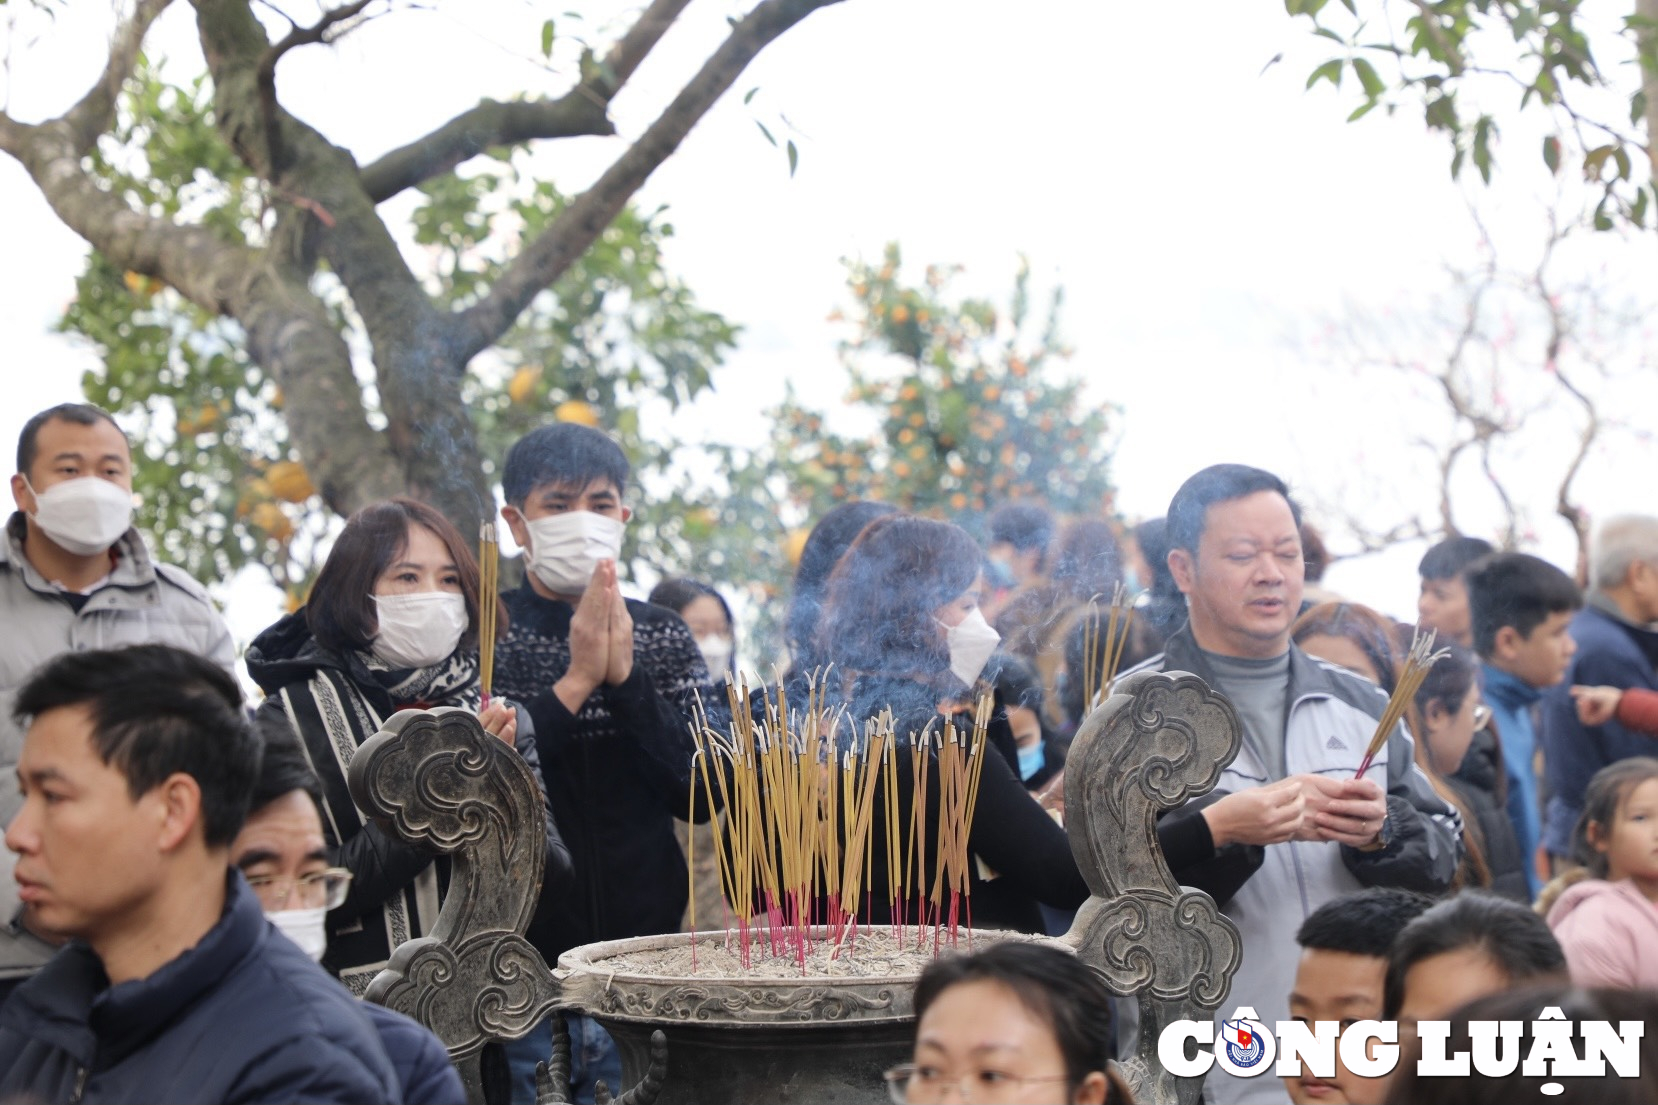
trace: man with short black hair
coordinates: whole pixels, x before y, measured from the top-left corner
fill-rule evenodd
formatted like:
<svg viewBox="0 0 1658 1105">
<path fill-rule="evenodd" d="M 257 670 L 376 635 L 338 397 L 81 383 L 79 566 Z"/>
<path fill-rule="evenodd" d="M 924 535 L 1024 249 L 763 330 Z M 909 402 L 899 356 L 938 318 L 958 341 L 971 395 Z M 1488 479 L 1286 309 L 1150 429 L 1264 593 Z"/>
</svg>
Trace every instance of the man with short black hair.
<svg viewBox="0 0 1658 1105">
<path fill-rule="evenodd" d="M 24 804 L 6 829 L 6 846 L 19 857 L 15 874 L 25 906 L 42 928 L 73 938 L 0 1008 L 0 1098 L 88 1102 L 391 1102 L 400 1100 L 396 1078 L 374 1031 L 348 992 L 268 924 L 248 883 L 228 863 L 230 845 L 243 825 L 261 750 L 232 677 L 207 660 L 167 646 L 137 646 L 122 650 L 67 653 L 45 665 L 16 696 L 16 717 L 28 727 L 17 772 Z"/>
<path fill-rule="evenodd" d="M 1474 646 L 1484 662 L 1482 690 L 1493 715 L 1501 742 L 1508 786 L 1507 807 L 1521 850 L 1530 893 L 1534 898 L 1542 887 L 1537 865 L 1541 826 L 1538 774 L 1534 762 L 1538 748 L 1532 710 L 1547 689 L 1563 682 L 1576 646 L 1568 631 L 1574 614 L 1583 604 L 1577 585 L 1561 569 L 1529 554 L 1505 553 L 1486 559 L 1467 573 Z"/>
<path fill-rule="evenodd" d="M 1409 738 L 1401 725 L 1390 735 L 1362 778 L 1354 778 L 1387 702 L 1376 686 L 1336 666 L 1313 660 L 1293 645 L 1289 632 L 1301 604 L 1304 567 L 1299 513 L 1278 476 L 1249 466 L 1223 463 L 1196 473 L 1177 490 L 1167 515 L 1168 565 L 1187 601 L 1189 622 L 1169 638 L 1165 651 L 1140 669 L 1193 672 L 1230 699 L 1242 727 L 1242 748 L 1222 774 L 1216 793 L 1298 793 L 1304 801 L 1302 818 L 1284 829 L 1266 813 L 1276 805 L 1266 800 L 1259 823 L 1219 827 L 1204 808 L 1219 862 L 1260 863 L 1223 909 L 1240 929 L 1244 961 L 1233 979 L 1227 1009 L 1252 1006 L 1267 1025 L 1288 1017 L 1287 1001 L 1299 953 L 1291 934 L 1324 902 L 1371 885 L 1435 893 L 1449 887 L 1461 855 L 1460 818 L 1435 792 L 1414 761 Z M 1220 1104 L 1282 1100 L 1276 1080 L 1233 1078 L 1216 1069 L 1208 1075 L 1207 1093 Z"/>
<path fill-rule="evenodd" d="M 44 662 L 64 652 L 145 643 L 168 644 L 206 656 L 230 672 L 236 655 L 229 631 L 201 586 L 180 570 L 153 562 L 141 536 L 132 527 L 132 475 L 130 449 L 124 434 L 107 413 L 86 403 L 65 403 L 32 416 L 20 435 L 11 487 L 16 509 L 0 538 L 0 623 L 8 628 L 0 637 L 0 775 L 9 776 L 17 765 L 23 731 L 13 723 L 11 702 L 24 679 Z M 0 997 L 49 958 L 54 946 L 23 927 L 11 873 L 11 856 L 0 857 Z M 9 821 L 20 803 L 14 791 L 0 792 L 0 822 Z"/>
<path fill-rule="evenodd" d="M 1389 950 L 1395 938 L 1408 923 L 1434 904 L 1426 895 L 1388 888 L 1372 888 L 1333 899 L 1311 912 L 1295 936 L 1302 950 L 1289 1000 L 1290 1018 L 1311 1024 L 1323 1021 L 1339 1022 L 1343 1030 L 1355 1021 L 1381 1019 Z M 1350 1071 L 1338 1055 L 1333 1079 L 1320 1078 L 1305 1069 L 1301 1075 L 1283 1080 L 1294 1105 L 1364 1105 L 1382 1100 L 1388 1078 L 1369 1078 Z"/>
<path fill-rule="evenodd" d="M 1468 568 L 1494 553 L 1492 544 L 1478 537 L 1458 536 L 1448 537 L 1428 549 L 1419 563 L 1420 591 L 1418 602 L 1419 623 L 1426 628 L 1435 630 L 1442 639 L 1447 639 L 1467 648 L 1473 647 L 1467 587 L 1464 576 Z"/>
<path fill-rule="evenodd" d="M 633 511 L 624 503 L 630 471 L 621 447 L 598 429 L 561 422 L 530 432 L 511 448 L 503 468 L 504 517 L 525 554 L 525 582 L 504 596 L 511 624 L 496 654 L 496 691 L 524 705 L 533 722 L 552 813 L 575 862 L 575 890 L 535 917 L 528 935 L 548 961 L 582 943 L 677 931 L 686 905 L 688 874 L 673 819 L 707 820 L 709 809 L 688 792 L 694 744 L 689 726 L 697 693 L 716 709 L 720 702 L 693 636 L 677 613 L 622 597 L 617 576 L 623 533 Z M 619 1055 L 592 1019 L 567 1013 L 576 1047 L 574 1080 L 585 1098 L 597 1076 L 613 1087 L 620 1081 Z"/>
</svg>

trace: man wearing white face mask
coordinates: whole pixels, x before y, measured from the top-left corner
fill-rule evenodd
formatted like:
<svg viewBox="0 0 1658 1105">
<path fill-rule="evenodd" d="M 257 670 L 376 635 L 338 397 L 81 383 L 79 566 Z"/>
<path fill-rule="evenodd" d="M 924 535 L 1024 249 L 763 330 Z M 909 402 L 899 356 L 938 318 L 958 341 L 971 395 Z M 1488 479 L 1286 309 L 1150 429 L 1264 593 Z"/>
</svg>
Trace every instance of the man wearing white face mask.
<svg viewBox="0 0 1658 1105">
<path fill-rule="evenodd" d="M 231 864 L 244 875 L 270 922 L 317 962 L 327 949 L 325 913 L 343 903 L 351 874 L 339 868 L 330 868 L 319 809 L 320 789 L 306 759 L 290 735 L 271 725 L 264 725 L 265 746 L 246 821 L 230 847 Z M 466 1092 L 441 1042 L 428 1029 L 408 1017 L 370 1002 L 359 1006 L 371 1022 L 401 1084 L 401 1101 L 434 1105 L 463 1105 Z"/>
<path fill-rule="evenodd" d="M 22 731 L 11 719 L 11 703 L 28 673 L 60 653 L 148 643 L 166 644 L 202 655 L 233 672 L 236 657 L 230 633 L 202 587 L 181 570 L 155 562 L 131 522 L 133 504 L 130 446 L 108 413 L 88 404 L 70 403 L 39 412 L 26 423 L 19 440 L 11 488 L 16 508 L 0 541 L 0 635 L 0 777 L 12 777 L 21 751 Z M 44 962 L 53 947 L 23 927 L 9 853 L 0 869 L 0 996 Z M 0 821 L 9 820 L 21 803 L 15 787 L 0 788 Z"/>
<path fill-rule="evenodd" d="M 675 931 L 686 906 L 688 874 L 674 831 L 674 818 L 706 820 L 707 808 L 690 808 L 691 709 L 696 692 L 715 704 L 706 665 L 684 621 L 670 611 L 622 598 L 615 565 L 630 512 L 623 502 L 630 470 L 622 450 L 607 435 L 583 425 L 560 423 L 531 432 L 511 449 L 503 470 L 504 516 L 526 557 L 525 584 L 505 596 L 511 624 L 496 657 L 496 688 L 524 705 L 532 719 L 553 814 L 575 861 L 575 890 L 536 916 L 528 935 L 549 958 L 587 942 Z M 616 1087 L 621 1069 L 612 1043 L 588 1018 L 570 1017 L 578 1100 L 586 1098 L 595 1076 Z"/>
</svg>

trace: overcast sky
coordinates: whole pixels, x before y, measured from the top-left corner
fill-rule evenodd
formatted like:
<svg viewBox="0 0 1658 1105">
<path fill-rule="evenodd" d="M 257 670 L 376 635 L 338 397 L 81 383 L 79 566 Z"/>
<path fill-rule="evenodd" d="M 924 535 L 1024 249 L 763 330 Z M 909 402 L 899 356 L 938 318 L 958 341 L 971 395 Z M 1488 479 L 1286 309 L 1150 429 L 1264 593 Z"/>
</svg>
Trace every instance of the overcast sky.
<svg viewBox="0 0 1658 1105">
<path fill-rule="evenodd" d="M 1093 396 L 1125 408 L 1114 472 L 1130 515 L 1159 515 L 1184 476 L 1213 461 L 1238 460 L 1272 467 L 1317 500 L 1383 516 L 1434 507 L 1434 487 L 1401 477 L 1410 441 L 1433 428 L 1398 373 L 1336 368 L 1318 336 L 1348 312 L 1385 318 L 1445 301 L 1444 265 L 1470 263 L 1478 240 L 1465 197 L 1473 194 L 1504 255 L 1523 264 L 1541 239 L 1538 197 L 1550 191 L 1528 133 L 1510 131 L 1500 152 L 1512 169 L 1489 195 L 1450 183 L 1447 147 L 1410 113 L 1344 123 L 1353 101 L 1303 89 L 1306 73 L 1327 55 L 1275 0 L 1196 0 L 1181 5 L 969 0 L 849 0 L 810 18 L 767 51 L 638 197 L 642 204 L 669 203 L 678 233 L 665 258 L 704 302 L 746 327 L 742 345 L 716 377 L 717 392 L 680 421 L 757 441 L 787 380 L 808 400 L 834 409 L 844 394 L 828 312 L 845 301 L 841 257 L 872 256 L 897 239 L 910 263 L 963 262 L 963 290 L 1004 297 L 1021 252 L 1041 282 L 1067 288 L 1064 331 Z M 377 20 L 336 46 L 291 54 L 278 74 L 284 104 L 365 161 L 487 96 L 558 93 L 567 79 L 531 64 L 547 5 L 505 0 L 442 1 Z M 69 299 L 85 247 L 58 223 L 16 163 L 0 158 L 0 190 L 11 263 L 0 267 L 10 363 L 0 442 L 34 409 L 75 396 L 92 356 L 49 330 Z M 98 71 L 112 8 L 98 0 L 79 0 L 48 26 L 12 32 L 9 110 L 24 120 L 63 110 Z M 698 0 L 615 105 L 622 136 L 636 136 L 725 32 L 725 17 L 748 5 Z M 1597 513 L 1652 507 L 1653 443 L 1629 435 L 1593 457 L 1582 484 Z M 1575 248 L 1569 263 L 1643 302 L 1654 281 L 1655 242 L 1604 236 Z M 1333 583 L 1400 616 L 1413 611 L 1415 549 L 1339 567 Z M 580 188 L 623 148 L 619 139 L 558 142 L 536 164 L 568 192 Z M 1524 481 L 1542 552 L 1565 564 L 1571 547 L 1564 527 L 1551 521 L 1546 458 Z M 183 75 L 199 66 L 187 4 L 174 5 L 149 44 Z M 270 619 L 270 606 L 238 590 L 230 614 L 243 640 Z M 1658 411 L 1658 383 L 1648 376 L 1619 394 L 1622 410 Z M 760 135 L 755 120 L 800 146 L 798 173 Z M 561 38 L 603 26 L 599 4 L 559 23 Z M 1535 457 L 1559 444 L 1565 429 L 1548 428 Z"/>
</svg>

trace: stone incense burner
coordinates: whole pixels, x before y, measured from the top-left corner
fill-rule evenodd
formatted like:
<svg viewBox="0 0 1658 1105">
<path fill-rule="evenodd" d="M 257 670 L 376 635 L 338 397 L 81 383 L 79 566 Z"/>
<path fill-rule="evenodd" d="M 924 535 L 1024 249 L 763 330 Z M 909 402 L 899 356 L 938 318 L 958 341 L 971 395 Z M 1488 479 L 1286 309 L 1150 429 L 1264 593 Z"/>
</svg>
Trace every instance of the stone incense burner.
<svg viewBox="0 0 1658 1105">
<path fill-rule="evenodd" d="M 479 1060 L 490 1040 L 517 1038 L 553 1009 L 574 1009 L 596 1018 L 618 1042 L 628 1105 L 758 1105 L 763 1102 L 881 1103 L 887 1100 L 880 1072 L 908 1059 L 914 1028 L 912 986 L 931 952 L 906 962 L 891 956 L 891 929 L 873 928 L 845 963 L 814 967 L 773 961 L 767 970 L 716 970 L 723 933 L 668 934 L 592 944 L 566 952 L 551 972 L 521 935 L 533 911 L 544 863 L 538 792 L 528 766 L 463 710 L 398 713 L 352 759 L 349 782 L 358 805 L 407 839 L 452 855 L 451 890 L 432 934 L 401 946 L 367 995 L 430 1026 L 449 1047 L 475 1105 L 497 1100 L 499 1092 Z M 1205 895 L 1175 885 L 1156 842 L 1156 815 L 1210 790 L 1237 750 L 1240 730 L 1231 706 L 1193 675 L 1145 673 L 1131 677 L 1087 720 L 1072 746 L 1065 779 L 1069 837 L 1092 894 L 1062 944 L 1100 973 L 1114 993 L 1137 999 L 1141 1021 L 1140 1050 L 1120 1064 L 1139 1101 L 1196 1103 L 1202 1080 L 1174 1078 L 1156 1064 L 1156 1032 L 1172 1019 L 1207 1018 L 1224 999 L 1241 954 L 1237 932 Z M 559 1040 L 541 1094 L 548 1105 L 567 1100 L 568 1042 Z M 997 939 L 1030 937 L 981 931 L 960 938 L 961 948 Z M 691 971 L 688 950 L 695 939 L 702 961 Z"/>
</svg>

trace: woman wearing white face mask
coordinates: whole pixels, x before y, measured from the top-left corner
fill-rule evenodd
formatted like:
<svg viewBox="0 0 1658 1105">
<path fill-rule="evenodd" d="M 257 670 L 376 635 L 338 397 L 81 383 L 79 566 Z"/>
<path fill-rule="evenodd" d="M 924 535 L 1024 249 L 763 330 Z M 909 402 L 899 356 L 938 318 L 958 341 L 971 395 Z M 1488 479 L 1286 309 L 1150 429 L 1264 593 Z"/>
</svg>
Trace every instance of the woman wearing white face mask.
<svg viewBox="0 0 1658 1105">
<path fill-rule="evenodd" d="M 259 710 L 263 724 L 279 718 L 295 732 L 320 781 L 326 806 L 330 862 L 353 873 L 349 895 L 329 916 L 329 954 L 323 962 L 360 994 L 401 941 L 428 933 L 436 918 L 447 879 L 447 863 L 384 832 L 355 808 L 346 781 L 351 754 L 399 709 L 453 706 L 479 710 L 477 638 L 479 571 L 469 546 L 442 514 L 414 500 L 395 499 L 363 508 L 349 519 L 316 581 L 307 605 L 261 633 L 247 652 L 248 672 L 269 696 Z M 513 744 L 533 767 L 538 766 L 533 734 L 517 708 L 499 699 L 478 715 L 486 730 Z M 549 816 L 547 886 L 568 882 L 570 858 Z"/>
<path fill-rule="evenodd" d="M 981 549 L 962 529 L 946 523 L 900 514 L 878 518 L 865 528 L 831 574 L 819 630 L 818 653 L 830 666 L 830 706 L 846 706 L 848 721 L 858 727 L 890 706 L 903 736 L 954 716 L 958 729 L 971 730 L 970 708 L 998 639 L 977 607 L 983 585 Z M 1042 932 L 1038 900 L 1064 910 L 1078 906 L 1089 893 L 1074 863 L 1065 831 L 1033 801 L 1016 774 L 1017 750 L 1003 705 L 997 701 L 989 738 L 998 750 L 984 759 L 969 846 L 977 859 L 971 893 L 974 925 Z M 891 921 L 883 816 L 873 826 L 873 892 L 865 900 L 873 924 Z M 909 768 L 899 767 L 901 827 L 906 825 L 912 798 Z M 798 673 L 787 687 L 792 704 L 806 701 L 806 673 Z M 937 769 L 929 773 L 928 808 L 937 809 Z"/>
<path fill-rule="evenodd" d="M 679 614 L 691 633 L 716 685 L 722 685 L 725 675 L 735 673 L 736 655 L 735 625 L 730 606 L 715 588 L 697 580 L 683 577 L 661 580 L 649 593 L 648 602 Z"/>
</svg>

